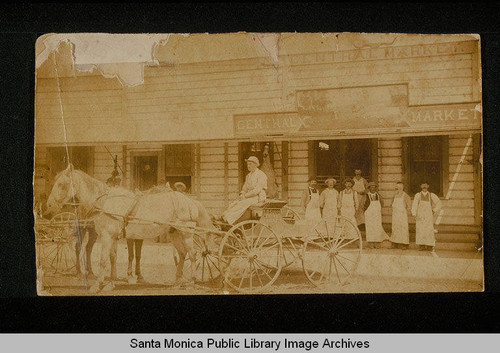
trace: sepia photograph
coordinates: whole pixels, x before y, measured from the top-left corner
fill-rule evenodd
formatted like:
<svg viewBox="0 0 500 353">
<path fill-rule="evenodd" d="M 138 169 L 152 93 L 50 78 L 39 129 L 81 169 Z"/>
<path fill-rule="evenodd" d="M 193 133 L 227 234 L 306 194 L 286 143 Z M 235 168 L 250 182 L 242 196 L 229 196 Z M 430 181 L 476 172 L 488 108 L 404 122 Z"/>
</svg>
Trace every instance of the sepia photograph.
<svg viewBox="0 0 500 353">
<path fill-rule="evenodd" d="M 473 34 L 332 33 L 241 33 L 143 34 L 58 33 L 41 35 L 36 43 L 33 205 L 37 276 L 38 296 L 91 296 L 364 293 L 475 292 L 484 291 L 482 101 L 480 35 Z"/>
</svg>

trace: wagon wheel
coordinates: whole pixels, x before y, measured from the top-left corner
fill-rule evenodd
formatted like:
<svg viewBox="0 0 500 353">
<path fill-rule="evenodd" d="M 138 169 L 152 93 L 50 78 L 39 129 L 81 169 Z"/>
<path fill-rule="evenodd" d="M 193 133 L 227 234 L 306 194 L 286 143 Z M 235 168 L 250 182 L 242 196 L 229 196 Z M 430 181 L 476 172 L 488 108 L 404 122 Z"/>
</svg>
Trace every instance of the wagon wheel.
<svg viewBox="0 0 500 353">
<path fill-rule="evenodd" d="M 196 282 L 204 285 L 208 285 L 218 283 L 222 280 L 222 276 L 218 266 L 218 249 L 217 239 L 213 239 L 216 235 L 204 235 L 194 234 L 193 239 L 193 244 L 195 251 L 195 273 L 193 274 Z"/>
<path fill-rule="evenodd" d="M 311 283 L 318 287 L 323 285 L 332 284 L 337 284 L 344 285 L 356 270 L 360 260 L 362 248 L 362 240 L 360 231 L 355 224 L 346 218 L 338 215 L 334 221 L 321 221 L 314 227 L 310 230 L 302 252 L 301 253 L 303 269 L 306 276 Z"/>
<path fill-rule="evenodd" d="M 64 212 L 53 217 L 50 222 L 50 241 L 45 244 L 42 255 L 49 268 L 55 273 L 67 273 L 76 267 L 75 239 L 74 234 L 74 222 L 76 218 L 75 214 L 70 212 Z"/>
<path fill-rule="evenodd" d="M 281 239 L 283 247 L 283 256 L 284 262 L 283 267 L 286 267 L 294 263 L 297 258 L 301 248 L 302 243 L 298 244 L 294 237 L 297 234 L 285 234 Z M 281 215 L 282 219 L 289 227 L 293 227 L 296 222 L 300 220 L 300 216 L 298 213 L 288 206 L 281 207 Z"/>
<path fill-rule="evenodd" d="M 279 238 L 270 227 L 260 222 L 253 220 L 239 223 L 231 228 L 224 237 L 221 243 L 219 251 L 219 267 L 224 274 L 224 280 L 227 284 L 238 292 L 249 293 L 261 292 L 270 287 L 277 279 L 281 271 L 283 259 L 282 254 L 282 244 Z"/>
</svg>

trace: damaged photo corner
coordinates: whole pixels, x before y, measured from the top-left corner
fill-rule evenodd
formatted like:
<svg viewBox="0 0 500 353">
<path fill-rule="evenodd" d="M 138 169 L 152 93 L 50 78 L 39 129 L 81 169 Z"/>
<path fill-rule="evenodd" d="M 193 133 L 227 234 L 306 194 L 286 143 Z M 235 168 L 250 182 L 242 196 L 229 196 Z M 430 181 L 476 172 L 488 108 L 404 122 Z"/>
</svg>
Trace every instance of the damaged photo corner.
<svg viewBox="0 0 500 353">
<path fill-rule="evenodd" d="M 42 296 L 260 294 L 447 292 L 483 291 L 482 111 L 480 37 L 474 34 L 308 33 L 239 33 L 215 34 L 113 34 L 83 33 L 42 35 L 36 42 L 34 168 L 33 184 L 37 277 L 37 293 Z"/>
</svg>

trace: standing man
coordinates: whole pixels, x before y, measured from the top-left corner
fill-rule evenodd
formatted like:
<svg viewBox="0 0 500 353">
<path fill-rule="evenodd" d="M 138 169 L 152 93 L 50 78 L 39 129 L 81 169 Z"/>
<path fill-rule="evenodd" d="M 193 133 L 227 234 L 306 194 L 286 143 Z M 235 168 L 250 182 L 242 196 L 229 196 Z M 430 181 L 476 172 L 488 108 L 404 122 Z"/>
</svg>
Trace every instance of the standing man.
<svg viewBox="0 0 500 353">
<path fill-rule="evenodd" d="M 368 181 L 362 176 L 362 172 L 360 168 L 355 170 L 355 175 L 353 179 L 354 183 L 352 189 L 357 192 L 359 196 L 359 204 L 364 205 L 366 201 L 366 191 L 368 188 Z M 356 213 L 356 221 L 358 226 L 365 223 L 365 219 L 364 210 L 360 206 Z"/>
<path fill-rule="evenodd" d="M 328 178 L 325 182 L 327 187 L 320 195 L 320 207 L 322 210 L 322 215 L 324 220 L 331 221 L 335 221 L 337 215 L 338 191 L 334 187 L 336 183 L 336 180 L 332 178 Z"/>
<path fill-rule="evenodd" d="M 244 161 L 246 161 L 249 172 L 246 177 L 245 182 L 238 198 L 230 204 L 228 208 L 223 214 L 223 219 L 230 224 L 234 224 L 245 212 L 250 206 L 257 204 L 266 200 L 267 178 L 266 174 L 257 167 L 260 165 L 259 159 L 253 155 Z"/>
<path fill-rule="evenodd" d="M 364 206 L 365 212 L 366 238 L 369 248 L 379 248 L 381 243 L 389 238 L 382 225 L 382 216 L 381 212 L 382 206 L 382 200 L 380 195 L 377 191 L 377 184 L 371 181 L 368 185 L 368 192 L 367 192 Z"/>
<path fill-rule="evenodd" d="M 404 184 L 401 182 L 396 182 L 396 193 L 394 196 L 392 204 L 392 234 L 390 238 L 393 248 L 398 248 L 407 249 L 409 245 L 409 231 L 408 216 L 411 211 L 411 198 L 404 190 Z"/>
<path fill-rule="evenodd" d="M 308 180 L 308 187 L 303 193 L 301 203 L 302 207 L 305 212 L 305 219 L 312 221 L 321 221 L 320 200 L 320 196 L 319 192 L 316 187 L 318 182 L 313 178 Z"/>
<path fill-rule="evenodd" d="M 411 211 L 413 216 L 416 217 L 416 245 L 418 245 L 420 250 L 433 250 L 435 245 L 434 216 L 441 208 L 441 202 L 438 196 L 433 193 L 428 191 L 430 185 L 426 182 L 423 182 L 420 186 L 422 191 L 415 195 Z"/>
<path fill-rule="evenodd" d="M 354 183 L 353 183 L 352 179 L 349 178 L 344 181 L 345 189 L 340 192 L 339 195 L 337 206 L 340 215 L 345 217 L 351 221 L 353 225 L 357 227 L 356 219 L 355 215 L 359 207 L 359 199 L 358 194 L 352 187 Z M 349 237 L 354 237 L 356 234 L 349 234 Z"/>
</svg>

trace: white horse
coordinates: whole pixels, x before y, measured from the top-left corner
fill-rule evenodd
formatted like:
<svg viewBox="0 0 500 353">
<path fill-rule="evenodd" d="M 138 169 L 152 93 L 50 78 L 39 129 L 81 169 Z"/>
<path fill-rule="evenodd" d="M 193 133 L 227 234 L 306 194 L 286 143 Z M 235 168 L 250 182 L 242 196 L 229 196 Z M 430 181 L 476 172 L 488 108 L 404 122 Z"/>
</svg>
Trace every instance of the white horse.
<svg viewBox="0 0 500 353">
<path fill-rule="evenodd" d="M 182 225 L 195 225 L 209 230 L 214 229 L 210 216 L 204 207 L 198 202 L 179 192 L 168 189 L 162 192 L 140 195 L 136 195 L 128 190 L 120 187 L 110 188 L 104 183 L 78 170 L 69 165 L 67 169 L 59 173 L 55 178 L 54 186 L 48 198 L 46 215 L 53 214 L 61 209 L 63 205 L 77 198 L 81 204 L 94 209 L 87 217 L 94 221 L 96 231 L 101 242 L 101 250 L 98 273 L 96 283 L 89 289 L 94 293 L 99 291 L 108 270 L 108 262 L 111 266 L 111 282 L 105 286 L 105 290 L 111 290 L 117 277 L 116 270 L 117 240 L 125 234 L 128 239 L 138 239 L 155 238 L 168 231 L 172 222 L 178 223 Z M 184 261 L 188 252 L 192 260 L 196 256 L 193 245 L 193 232 L 176 232 L 177 236 L 173 238 L 173 243 L 179 255 L 177 266 L 176 279 L 182 278 Z M 194 278 L 195 261 L 191 261 L 191 278 Z"/>
</svg>

